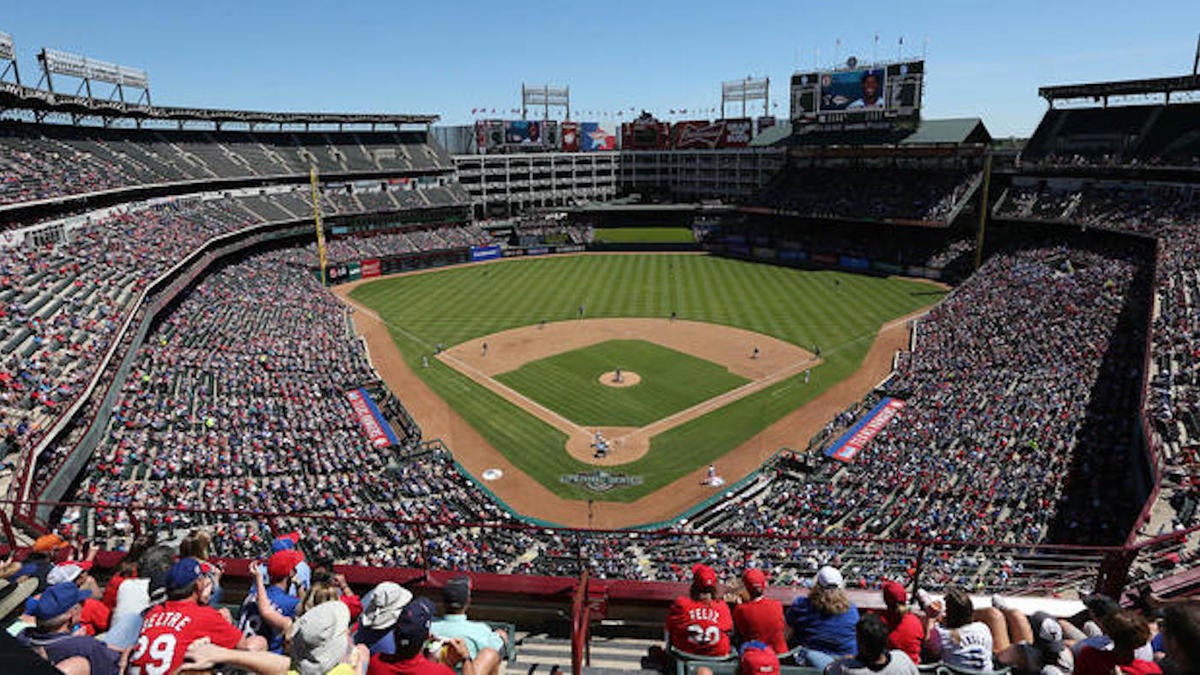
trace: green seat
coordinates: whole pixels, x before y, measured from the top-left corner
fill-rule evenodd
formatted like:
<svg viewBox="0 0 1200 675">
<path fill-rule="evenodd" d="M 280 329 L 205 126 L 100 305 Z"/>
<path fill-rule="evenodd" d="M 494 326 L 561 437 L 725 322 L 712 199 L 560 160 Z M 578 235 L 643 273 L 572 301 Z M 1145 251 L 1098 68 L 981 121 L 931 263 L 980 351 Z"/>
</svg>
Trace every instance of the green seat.
<svg viewBox="0 0 1200 675">
<path fill-rule="evenodd" d="M 506 642 L 505 653 L 506 661 L 510 664 L 515 663 L 517 656 L 516 633 L 514 624 L 505 622 L 499 622 L 489 621 L 485 623 L 493 630 L 502 629 L 506 632 Z"/>
<path fill-rule="evenodd" d="M 705 666 L 713 670 L 714 675 L 731 675 L 736 671 L 739 661 L 737 654 L 733 653 L 723 657 L 707 657 L 694 655 L 683 652 L 669 645 L 668 653 L 675 664 L 675 675 L 694 675 L 695 669 L 701 666 Z"/>
</svg>

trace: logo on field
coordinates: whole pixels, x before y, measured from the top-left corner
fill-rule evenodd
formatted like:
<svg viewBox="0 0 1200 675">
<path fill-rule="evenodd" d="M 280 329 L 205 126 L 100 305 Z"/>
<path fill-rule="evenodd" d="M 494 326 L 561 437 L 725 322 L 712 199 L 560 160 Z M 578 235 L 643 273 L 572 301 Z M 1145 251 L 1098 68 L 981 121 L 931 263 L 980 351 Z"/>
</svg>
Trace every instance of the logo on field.
<svg viewBox="0 0 1200 675">
<path fill-rule="evenodd" d="M 592 471 L 560 475 L 560 483 L 580 486 L 589 491 L 598 493 L 607 492 L 617 488 L 639 486 L 643 484 L 645 478 L 639 474 L 633 476 L 620 473 L 611 473 L 604 471 L 596 470 Z"/>
</svg>

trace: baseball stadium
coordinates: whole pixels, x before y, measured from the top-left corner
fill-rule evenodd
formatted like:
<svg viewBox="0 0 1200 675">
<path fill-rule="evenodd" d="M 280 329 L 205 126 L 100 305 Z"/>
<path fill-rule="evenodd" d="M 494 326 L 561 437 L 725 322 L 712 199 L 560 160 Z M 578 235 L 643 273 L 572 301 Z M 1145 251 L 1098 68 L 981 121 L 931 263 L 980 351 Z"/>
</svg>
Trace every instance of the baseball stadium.
<svg viewBox="0 0 1200 675">
<path fill-rule="evenodd" d="M 148 71 L 46 47 L 24 63 L 11 36 L 0 32 L 0 422 L 3 428 L 0 589 L 4 672 L 165 673 L 185 668 L 264 673 L 518 672 L 844 673 L 905 666 L 904 674 L 1053 673 L 1112 673 L 1193 673 L 1200 667 L 1200 479 L 1197 367 L 1200 329 L 1200 75 L 1189 74 L 1030 87 L 1022 106 L 1045 111 L 1027 139 L 995 139 L 982 117 L 933 118 L 922 111 L 946 64 L 920 54 L 796 68 L 780 95 L 766 77 L 721 82 L 719 111 L 575 111 L 570 86 L 520 84 L 520 109 L 476 109 L 469 124 L 442 123 L 439 113 L 287 112 L 152 103 Z M 974 625 L 982 647 L 969 655 L 959 639 Z M 848 631 L 849 647 L 826 645 L 833 630 Z M 760 635 L 751 610 L 779 629 Z M 896 641 L 916 629 L 913 650 Z"/>
</svg>

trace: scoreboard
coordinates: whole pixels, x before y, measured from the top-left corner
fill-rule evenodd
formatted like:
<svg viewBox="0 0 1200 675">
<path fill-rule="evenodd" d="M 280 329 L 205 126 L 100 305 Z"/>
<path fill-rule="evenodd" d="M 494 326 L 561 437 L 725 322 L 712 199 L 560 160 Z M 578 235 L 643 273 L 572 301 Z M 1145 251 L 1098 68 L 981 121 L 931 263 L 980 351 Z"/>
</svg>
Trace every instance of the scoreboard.
<svg viewBox="0 0 1200 675">
<path fill-rule="evenodd" d="M 791 79 L 791 119 L 794 125 L 804 125 L 849 122 L 878 122 L 912 120 L 919 118 L 923 79 L 924 61 L 916 60 L 834 70 L 794 73 Z"/>
</svg>

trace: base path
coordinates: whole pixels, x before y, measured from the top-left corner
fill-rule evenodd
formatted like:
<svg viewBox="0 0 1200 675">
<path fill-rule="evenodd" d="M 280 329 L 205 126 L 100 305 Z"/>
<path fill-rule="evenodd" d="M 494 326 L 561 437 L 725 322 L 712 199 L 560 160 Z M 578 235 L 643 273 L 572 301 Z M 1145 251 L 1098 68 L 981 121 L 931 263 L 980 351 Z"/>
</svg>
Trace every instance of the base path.
<svg viewBox="0 0 1200 675">
<path fill-rule="evenodd" d="M 353 316 L 356 331 L 365 338 L 374 368 L 419 424 L 426 439 L 442 439 L 460 463 L 476 477 L 492 467 L 503 471 L 502 478 L 487 483 L 489 489 L 518 513 L 571 527 L 589 527 L 588 500 L 564 499 L 526 475 L 475 430 L 408 367 L 379 315 L 348 298 L 356 283 L 330 289 L 355 310 Z M 805 443 L 836 415 L 861 398 L 890 373 L 894 352 L 908 346 L 910 318 L 923 314 L 924 310 L 885 324 L 876 337 L 859 370 L 723 456 L 716 463 L 719 473 L 731 484 L 754 471 L 780 447 Z M 599 528 L 621 528 L 670 519 L 719 491 L 704 484 L 708 467 L 700 467 L 649 495 L 628 503 L 595 501 L 590 525 Z M 606 439 L 621 437 L 628 429 L 601 429 Z"/>
</svg>

